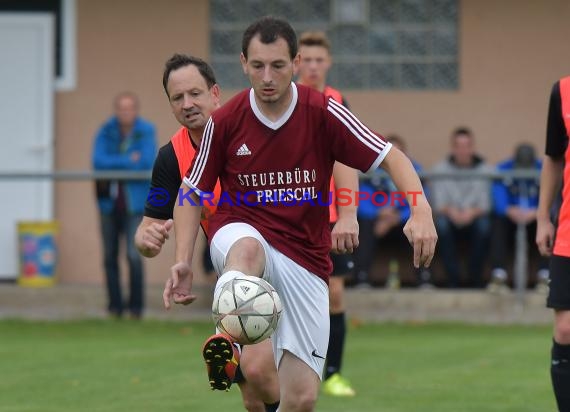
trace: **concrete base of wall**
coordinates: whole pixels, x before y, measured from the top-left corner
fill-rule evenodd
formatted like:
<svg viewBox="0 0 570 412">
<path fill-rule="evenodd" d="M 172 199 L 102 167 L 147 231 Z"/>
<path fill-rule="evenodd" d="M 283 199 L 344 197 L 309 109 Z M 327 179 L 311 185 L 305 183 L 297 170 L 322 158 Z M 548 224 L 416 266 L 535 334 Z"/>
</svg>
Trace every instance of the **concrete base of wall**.
<svg viewBox="0 0 570 412">
<path fill-rule="evenodd" d="M 552 312 L 545 307 L 545 294 L 528 290 L 523 300 L 511 291 L 500 294 L 493 294 L 485 291 L 429 289 L 403 289 L 394 291 L 379 289 L 348 289 L 346 296 L 346 305 L 349 318 L 355 322 L 364 321 L 383 322 L 387 321 L 404 322 L 436 322 L 443 321 L 496 324 L 547 324 L 552 322 Z M 62 320 L 106 317 L 106 298 L 104 289 L 98 286 L 65 284 L 43 289 L 23 288 L 13 284 L 0 284 L 0 318 L 11 318 L 53 320 Z M 155 286 L 148 286 L 147 293 L 145 318 L 168 320 L 206 320 L 210 318 L 210 312 L 212 291 L 211 287 L 201 287 L 197 292 L 199 299 L 190 306 L 176 306 L 166 312 L 162 307 L 162 288 Z"/>
</svg>

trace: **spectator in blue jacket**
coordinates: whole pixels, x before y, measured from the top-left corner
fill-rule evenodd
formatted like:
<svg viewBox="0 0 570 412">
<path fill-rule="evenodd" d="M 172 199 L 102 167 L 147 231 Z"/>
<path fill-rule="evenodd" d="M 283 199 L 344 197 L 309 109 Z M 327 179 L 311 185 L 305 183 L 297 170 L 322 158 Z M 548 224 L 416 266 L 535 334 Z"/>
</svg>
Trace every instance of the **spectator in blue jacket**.
<svg viewBox="0 0 570 412">
<path fill-rule="evenodd" d="M 495 289 L 505 286 L 508 276 L 506 269 L 506 260 L 508 255 L 509 245 L 513 245 L 514 234 L 517 225 L 525 225 L 527 229 L 527 234 L 530 252 L 538 257 L 534 243 L 536 232 L 536 216 L 538 204 L 539 186 L 538 176 L 534 178 L 508 178 L 494 182 L 492 188 L 493 200 L 494 222 L 491 241 L 491 261 L 492 267 L 490 288 Z M 514 157 L 502 162 L 497 165 L 497 171 L 534 170 L 541 170 L 541 162 L 537 159 L 533 146 L 526 144 L 519 144 L 515 150 Z M 537 274 L 537 284 L 546 284 L 548 277 L 548 264 L 546 259 L 539 257 L 539 268 Z"/>
<path fill-rule="evenodd" d="M 379 169 L 371 176 L 361 179 L 358 191 L 368 193 L 368 199 L 359 201 L 357 214 L 359 222 L 360 234 L 360 244 L 355 253 L 355 273 L 357 286 L 369 286 L 369 271 L 373 263 L 379 240 L 405 240 L 403 233 L 403 227 L 410 215 L 410 207 L 405 199 L 401 202 L 392 200 L 391 196 L 397 189 L 392 181 L 386 173 Z M 403 152 L 407 154 L 407 149 L 404 139 L 397 135 L 390 135 L 385 138 Z M 420 276 L 420 283 L 429 283 L 429 272 L 424 269 Z M 421 165 L 412 159 L 410 159 L 416 171 L 421 171 Z M 384 195 L 389 197 L 384 203 Z M 371 200 L 374 195 L 375 203 Z"/>
<path fill-rule="evenodd" d="M 134 235 L 143 213 L 150 182 L 149 180 L 96 180 L 96 194 L 99 208 L 108 298 L 108 311 L 111 316 L 121 317 L 127 305 L 131 317 L 137 319 L 141 317 L 144 305 L 144 293 L 143 264 L 134 244 Z M 138 171 L 151 170 L 156 154 L 156 133 L 154 125 L 138 116 L 139 104 L 137 96 L 131 93 L 126 92 L 118 95 L 114 100 L 114 115 L 102 125 L 95 137 L 92 160 L 94 169 L 98 171 L 105 170 Z M 130 278 L 130 290 L 128 303 L 124 306 L 120 285 L 120 276 L 118 259 L 119 253 L 119 238 L 125 236 Z"/>
</svg>

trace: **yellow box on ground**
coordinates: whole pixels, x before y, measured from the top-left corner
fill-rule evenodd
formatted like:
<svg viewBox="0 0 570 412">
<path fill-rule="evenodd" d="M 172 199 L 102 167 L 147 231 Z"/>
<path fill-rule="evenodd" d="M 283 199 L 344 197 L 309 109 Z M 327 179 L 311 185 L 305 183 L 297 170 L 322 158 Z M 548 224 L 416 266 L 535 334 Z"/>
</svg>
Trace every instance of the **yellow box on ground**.
<svg viewBox="0 0 570 412">
<path fill-rule="evenodd" d="M 57 252 L 56 236 L 58 232 L 58 223 L 55 221 L 23 221 L 18 223 L 17 227 L 18 231 L 19 269 L 18 285 L 29 287 L 48 287 L 54 285 L 56 280 Z"/>
</svg>

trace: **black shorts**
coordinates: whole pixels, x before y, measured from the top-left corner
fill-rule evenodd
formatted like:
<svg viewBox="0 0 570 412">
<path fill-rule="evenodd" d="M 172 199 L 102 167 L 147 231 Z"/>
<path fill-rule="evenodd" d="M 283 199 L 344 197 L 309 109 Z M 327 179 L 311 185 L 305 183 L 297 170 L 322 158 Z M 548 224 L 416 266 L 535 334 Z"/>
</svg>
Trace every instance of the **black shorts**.
<svg viewBox="0 0 570 412">
<path fill-rule="evenodd" d="M 351 274 L 354 267 L 354 263 L 353 258 L 351 254 L 336 254 L 332 253 L 330 254 L 333 266 L 332 276 L 345 276 Z"/>
<path fill-rule="evenodd" d="M 549 291 L 547 301 L 547 307 L 554 309 L 565 310 L 570 310 L 570 258 L 566 257 L 553 255 L 550 259 L 550 272 Z"/>
</svg>

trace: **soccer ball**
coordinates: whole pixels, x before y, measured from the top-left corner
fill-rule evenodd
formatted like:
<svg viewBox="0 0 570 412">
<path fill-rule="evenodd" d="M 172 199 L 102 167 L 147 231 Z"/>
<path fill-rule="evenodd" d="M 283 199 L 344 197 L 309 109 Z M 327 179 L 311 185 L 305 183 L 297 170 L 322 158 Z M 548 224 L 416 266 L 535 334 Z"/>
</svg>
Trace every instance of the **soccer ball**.
<svg viewBox="0 0 570 412">
<path fill-rule="evenodd" d="M 253 276 L 241 275 L 224 284 L 217 299 L 213 301 L 212 311 L 214 322 L 219 331 L 228 335 L 240 344 L 252 344 L 260 342 L 269 337 L 276 329 L 282 310 L 281 301 L 276 291 L 266 280 Z"/>
</svg>

